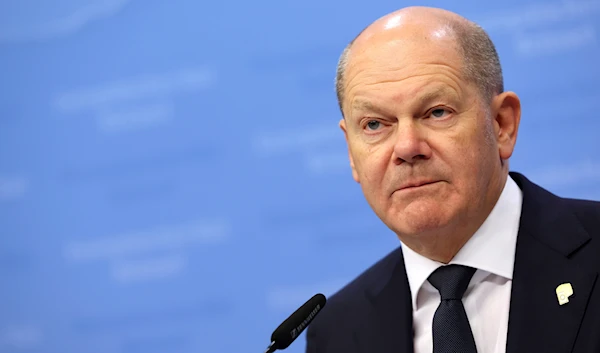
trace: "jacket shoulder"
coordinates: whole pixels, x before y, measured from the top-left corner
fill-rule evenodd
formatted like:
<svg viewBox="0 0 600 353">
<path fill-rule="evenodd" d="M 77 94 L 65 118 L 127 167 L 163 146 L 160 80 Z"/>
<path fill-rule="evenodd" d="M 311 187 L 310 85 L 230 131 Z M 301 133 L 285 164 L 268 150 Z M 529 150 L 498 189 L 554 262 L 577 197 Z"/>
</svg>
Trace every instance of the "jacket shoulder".
<svg viewBox="0 0 600 353">
<path fill-rule="evenodd" d="M 600 202 L 596 201 L 570 198 L 562 198 L 563 201 L 567 206 L 575 215 L 584 227 L 592 237 L 600 237 Z"/>
</svg>

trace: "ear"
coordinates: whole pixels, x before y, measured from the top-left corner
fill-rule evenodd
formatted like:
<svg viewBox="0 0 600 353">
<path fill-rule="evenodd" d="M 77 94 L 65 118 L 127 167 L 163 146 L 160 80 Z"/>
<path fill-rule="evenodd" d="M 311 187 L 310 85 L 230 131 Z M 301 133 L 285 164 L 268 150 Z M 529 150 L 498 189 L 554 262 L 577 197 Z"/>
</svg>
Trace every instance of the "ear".
<svg viewBox="0 0 600 353">
<path fill-rule="evenodd" d="M 511 156 L 514 150 L 516 143 L 521 114 L 521 106 L 519 97 L 513 92 L 504 92 L 495 97 L 492 104 L 494 117 L 494 124 L 497 142 L 499 150 L 499 155 L 502 160 L 508 160 Z"/>
<path fill-rule="evenodd" d="M 345 138 L 348 148 L 348 152 L 350 164 L 352 171 L 352 175 L 354 180 L 358 183 L 360 183 L 359 177 L 354 163 L 351 151 L 350 146 L 346 124 L 346 120 L 342 118 L 339 123 L 339 125 L 342 130 L 344 134 Z"/>
</svg>

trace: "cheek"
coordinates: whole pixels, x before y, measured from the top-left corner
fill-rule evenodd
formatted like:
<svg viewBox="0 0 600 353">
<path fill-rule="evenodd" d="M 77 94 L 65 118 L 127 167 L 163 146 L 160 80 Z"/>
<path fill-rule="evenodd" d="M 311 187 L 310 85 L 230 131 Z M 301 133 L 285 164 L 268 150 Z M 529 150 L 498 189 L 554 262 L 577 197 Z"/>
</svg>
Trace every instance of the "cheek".
<svg viewBox="0 0 600 353">
<path fill-rule="evenodd" d="M 376 194 L 383 185 L 383 181 L 389 164 L 388 154 L 382 149 L 364 149 L 355 154 L 356 158 L 355 165 L 361 180 L 362 188 L 372 194 Z"/>
<path fill-rule="evenodd" d="M 494 145 L 489 143 L 489 139 L 485 137 L 485 131 L 477 129 L 474 134 L 462 139 L 457 140 L 453 154 L 446 159 L 449 163 L 453 163 L 453 174 L 457 177 L 455 181 L 464 192 L 470 194 L 479 194 L 493 171 L 494 157 Z"/>
<path fill-rule="evenodd" d="M 453 185 L 459 190 L 461 194 L 468 194 L 480 184 L 479 180 L 486 177 L 486 166 L 489 166 L 490 148 L 483 137 L 483 132 L 475 128 L 467 130 L 458 131 L 454 134 L 445 136 L 437 140 L 434 148 L 437 152 L 441 163 L 434 163 L 450 180 Z"/>
</svg>

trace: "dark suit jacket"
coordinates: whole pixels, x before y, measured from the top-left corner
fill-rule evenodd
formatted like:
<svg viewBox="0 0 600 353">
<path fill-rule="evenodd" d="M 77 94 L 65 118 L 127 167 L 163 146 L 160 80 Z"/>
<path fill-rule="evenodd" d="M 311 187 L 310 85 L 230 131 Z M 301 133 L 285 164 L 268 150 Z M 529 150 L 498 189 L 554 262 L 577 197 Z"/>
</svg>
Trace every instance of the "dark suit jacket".
<svg viewBox="0 0 600 353">
<path fill-rule="evenodd" d="M 521 174 L 510 173 L 523 192 L 523 204 L 517 240 L 508 325 L 507 353 L 568 353 L 600 353 L 600 285 L 597 280 L 600 269 L 600 202 L 560 198 L 532 183 Z M 307 330 L 307 353 L 413 353 L 412 308 L 410 291 L 401 250 L 398 248 L 370 268 L 330 298 L 325 307 Z M 571 283 L 574 293 L 567 304 L 559 306 L 556 291 L 557 286 L 566 282 Z"/>
</svg>

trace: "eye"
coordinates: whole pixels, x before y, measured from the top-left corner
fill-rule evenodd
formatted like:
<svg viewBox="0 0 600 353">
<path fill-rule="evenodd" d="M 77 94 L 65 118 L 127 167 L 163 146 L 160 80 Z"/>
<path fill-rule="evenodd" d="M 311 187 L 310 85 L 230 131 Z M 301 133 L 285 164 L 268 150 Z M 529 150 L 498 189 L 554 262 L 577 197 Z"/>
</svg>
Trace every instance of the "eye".
<svg viewBox="0 0 600 353">
<path fill-rule="evenodd" d="M 379 121 L 375 120 L 370 120 L 366 125 L 369 130 L 375 130 L 380 127 L 381 123 Z"/>
<path fill-rule="evenodd" d="M 446 116 L 446 115 L 450 113 L 450 111 L 446 109 L 441 108 L 437 108 L 433 110 L 432 110 L 430 114 L 433 118 L 442 118 Z"/>
</svg>

